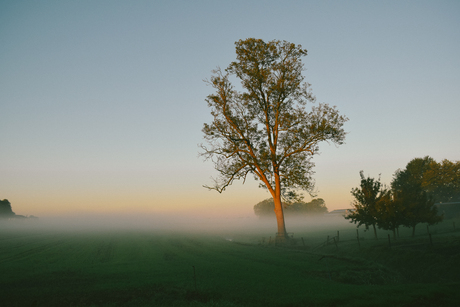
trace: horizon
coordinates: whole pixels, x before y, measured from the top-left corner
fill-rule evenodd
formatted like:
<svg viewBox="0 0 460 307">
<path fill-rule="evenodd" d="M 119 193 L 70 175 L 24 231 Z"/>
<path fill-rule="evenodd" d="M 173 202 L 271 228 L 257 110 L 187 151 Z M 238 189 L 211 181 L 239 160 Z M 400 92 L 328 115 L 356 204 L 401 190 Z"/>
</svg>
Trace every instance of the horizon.
<svg viewBox="0 0 460 307">
<path fill-rule="evenodd" d="M 257 1 L 224 3 L 150 2 L 66 2 L 1 1 L 0 6 L 0 113 L 2 117 L 0 124 L 0 199 L 9 199 L 16 214 L 40 217 L 119 214 L 196 215 L 214 217 L 254 216 L 253 205 L 272 196 L 250 177 L 244 185 L 238 181 L 221 194 L 203 188 L 216 174 L 213 164 L 198 157 L 198 144 L 204 142 L 201 128 L 212 119 L 204 98 L 213 91 L 204 81 L 217 66 L 225 67 L 235 59 L 234 42 L 250 37 L 285 40 L 307 49 L 304 75 L 318 101 L 337 106 L 338 111 L 350 119 L 344 126 L 348 134 L 343 145 L 337 147 L 324 143 L 320 144 L 320 154 L 313 157 L 317 198 L 323 198 L 329 211 L 349 208 L 352 200 L 351 189 L 360 185 L 360 171 L 389 185 L 395 170 L 404 168 L 414 158 L 430 156 L 438 162 L 444 159 L 460 161 L 460 144 L 455 137 L 460 131 L 457 121 L 460 110 L 460 18 L 460 3 L 451 1 L 390 3 L 354 1 L 344 3 L 297 1 L 286 3 Z"/>
</svg>

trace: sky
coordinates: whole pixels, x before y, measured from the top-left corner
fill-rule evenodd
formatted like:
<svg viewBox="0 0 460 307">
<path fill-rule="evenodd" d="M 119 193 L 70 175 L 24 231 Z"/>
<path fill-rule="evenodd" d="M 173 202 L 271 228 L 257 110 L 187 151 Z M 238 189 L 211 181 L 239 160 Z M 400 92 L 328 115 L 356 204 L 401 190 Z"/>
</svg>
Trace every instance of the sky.
<svg viewBox="0 0 460 307">
<path fill-rule="evenodd" d="M 314 156 L 317 197 L 324 199 L 329 210 L 348 208 L 352 199 L 350 190 L 360 184 L 359 171 L 390 184 L 394 172 L 415 158 L 429 155 L 436 160 L 460 160 L 459 124 L 460 102 L 460 1 L 20 1 L 2 0 L 0 7 L 0 199 L 9 199 L 16 214 L 42 216 L 86 214 L 175 214 L 184 216 L 233 217 L 253 216 L 253 205 L 271 196 L 252 179 L 243 184 L 237 181 L 222 194 L 202 188 L 218 175 L 211 162 L 205 162 L 199 155 L 203 124 L 213 121 L 204 98 L 214 91 L 204 82 L 217 66 L 225 68 L 235 59 L 235 41 L 253 37 L 268 41 L 276 39 L 302 45 L 309 53 L 303 60 L 306 69 L 304 75 L 318 101 L 333 105 L 350 120 L 343 126 L 348 133 L 344 146 L 320 144 L 320 155 Z"/>
</svg>

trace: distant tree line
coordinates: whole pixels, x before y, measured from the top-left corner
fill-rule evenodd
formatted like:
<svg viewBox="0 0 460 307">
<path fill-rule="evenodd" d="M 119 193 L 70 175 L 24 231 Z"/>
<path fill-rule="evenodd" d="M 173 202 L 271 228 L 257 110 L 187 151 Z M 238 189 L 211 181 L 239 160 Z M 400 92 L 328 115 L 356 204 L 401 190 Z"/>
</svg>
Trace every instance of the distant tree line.
<svg viewBox="0 0 460 307">
<path fill-rule="evenodd" d="M 9 218 L 15 216 L 15 214 L 12 210 L 11 203 L 6 199 L 2 200 L 0 200 L 0 218 Z"/>
<path fill-rule="evenodd" d="M 298 202 L 286 203 L 288 202 L 283 203 L 283 211 L 286 216 L 295 216 L 323 214 L 328 212 L 325 202 L 322 198 L 316 198 L 310 202 L 296 201 Z M 275 206 L 273 198 L 269 198 L 260 202 L 254 206 L 254 213 L 260 218 L 271 217 L 275 217 Z"/>
<path fill-rule="evenodd" d="M 13 212 L 11 204 L 7 199 L 3 199 L 5 200 L 0 200 L 0 219 L 9 219 L 13 218 L 16 219 L 31 218 L 35 219 L 38 218 L 32 215 L 27 217 L 22 215 L 18 215 Z"/>
<path fill-rule="evenodd" d="M 460 161 L 454 162 L 447 160 L 437 163 L 432 157 L 427 156 L 423 158 L 416 158 L 410 161 L 404 170 L 399 169 L 395 172 L 390 189 L 382 184 L 379 179 L 364 176 L 363 171 L 360 172 L 361 181 L 360 186 L 351 190 L 354 200 L 352 204 L 354 210 L 344 217 L 359 226 L 363 225 L 368 229 L 372 228 L 377 239 L 376 228 L 392 231 L 395 238 L 400 226 L 411 227 L 413 237 L 415 233 L 416 224 L 423 223 L 433 225 L 443 220 L 445 214 L 439 214 L 438 208 L 434 203 L 451 203 L 460 201 Z"/>
</svg>

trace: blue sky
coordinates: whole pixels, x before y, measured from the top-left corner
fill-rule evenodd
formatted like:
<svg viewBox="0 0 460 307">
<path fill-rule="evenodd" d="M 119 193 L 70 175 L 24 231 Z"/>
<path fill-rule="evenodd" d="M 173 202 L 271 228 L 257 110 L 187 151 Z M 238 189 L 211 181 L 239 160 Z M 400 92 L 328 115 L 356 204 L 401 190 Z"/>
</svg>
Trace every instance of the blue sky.
<svg viewBox="0 0 460 307">
<path fill-rule="evenodd" d="M 402 168 L 413 158 L 429 155 L 436 159 L 460 160 L 459 124 L 460 97 L 460 1 L 137 1 L 6 1 L 0 2 L 0 141 L 0 199 L 9 198 L 17 214 L 50 215 L 83 212 L 180 212 L 186 214 L 233 215 L 252 215 L 253 205 L 270 195 L 251 180 L 244 185 L 238 182 L 221 194 L 205 190 L 201 185 L 211 183 L 210 177 L 216 175 L 212 164 L 203 162 L 198 156 L 202 124 L 212 120 L 204 98 L 213 91 L 203 82 L 217 66 L 225 67 L 235 59 L 234 42 L 249 37 L 286 40 L 307 48 L 305 80 L 310 83 L 318 101 L 334 105 L 350 119 L 344 128 L 349 132 L 345 145 L 338 147 L 325 143 L 320 148 L 322 153 L 314 158 L 318 196 L 324 198 L 330 210 L 349 207 L 351 199 L 350 190 L 359 184 L 359 171 L 376 178 L 381 174 L 383 183 L 389 184 L 395 170 Z"/>
</svg>

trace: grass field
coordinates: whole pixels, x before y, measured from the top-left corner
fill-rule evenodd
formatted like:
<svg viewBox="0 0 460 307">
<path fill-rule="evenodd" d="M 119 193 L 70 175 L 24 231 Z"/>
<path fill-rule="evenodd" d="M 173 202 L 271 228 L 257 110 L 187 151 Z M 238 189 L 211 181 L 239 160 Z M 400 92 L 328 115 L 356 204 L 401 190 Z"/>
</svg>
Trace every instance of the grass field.
<svg viewBox="0 0 460 307">
<path fill-rule="evenodd" d="M 295 246 L 279 247 L 269 245 L 272 228 L 254 226 L 251 231 L 242 228 L 206 234 L 202 232 L 183 232 L 137 229 L 67 230 L 28 226 L 11 227 L 5 223 L 0 226 L 0 306 L 458 306 L 460 301 L 460 233 L 454 227 L 454 221 L 460 226 L 460 221 L 449 220 L 430 228 L 432 239 L 431 244 L 424 225 L 419 226 L 416 238 L 411 238 L 409 229 L 401 231 L 400 238 L 389 245 L 387 232 L 379 232 L 380 240 L 373 240 L 373 233 L 360 231 L 360 246 L 357 239 L 354 225 L 344 223 L 324 225 L 320 222 L 315 226 L 308 223 L 293 225 Z M 336 245 L 333 240 L 338 230 L 340 237 Z M 330 245 L 323 244 L 330 235 Z"/>
</svg>

